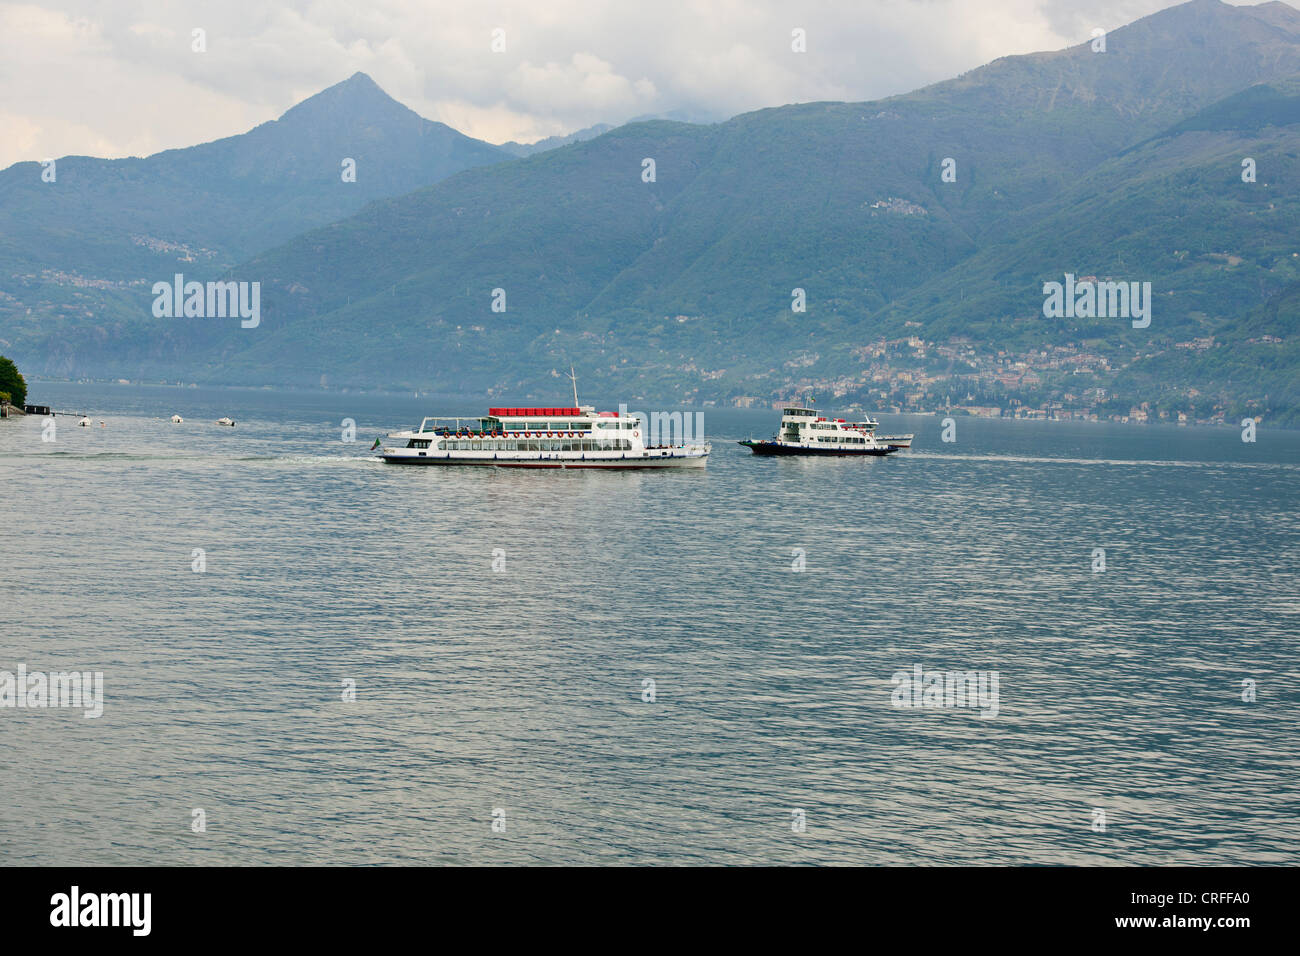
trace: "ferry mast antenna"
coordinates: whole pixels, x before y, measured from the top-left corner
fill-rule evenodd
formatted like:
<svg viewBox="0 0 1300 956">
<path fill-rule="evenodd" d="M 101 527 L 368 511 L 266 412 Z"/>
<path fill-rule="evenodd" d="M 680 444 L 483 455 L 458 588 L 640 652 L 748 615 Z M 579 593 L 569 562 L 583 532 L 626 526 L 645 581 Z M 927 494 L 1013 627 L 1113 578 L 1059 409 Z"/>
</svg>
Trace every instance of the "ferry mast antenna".
<svg viewBox="0 0 1300 956">
<path fill-rule="evenodd" d="M 571 364 L 571 372 L 570 376 L 573 386 L 573 394 L 574 400 L 573 404 L 575 408 L 581 407 L 579 405 L 577 390 L 575 369 Z"/>
</svg>

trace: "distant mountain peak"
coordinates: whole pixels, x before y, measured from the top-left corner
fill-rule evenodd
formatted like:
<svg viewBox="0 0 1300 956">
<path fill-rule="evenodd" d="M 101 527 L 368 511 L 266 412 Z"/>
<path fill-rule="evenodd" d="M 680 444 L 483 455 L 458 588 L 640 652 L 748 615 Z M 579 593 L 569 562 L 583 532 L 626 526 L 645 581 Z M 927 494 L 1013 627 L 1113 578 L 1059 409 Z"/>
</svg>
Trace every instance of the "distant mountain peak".
<svg viewBox="0 0 1300 956">
<path fill-rule="evenodd" d="M 368 74 L 358 71 L 347 78 L 324 89 L 293 106 L 280 117 L 281 121 L 306 117 L 314 117 L 320 113 L 340 111 L 362 111 L 372 114 L 385 112 L 404 115 L 414 115 L 412 111 L 387 94 Z"/>
<path fill-rule="evenodd" d="M 1300 11 L 1296 7 L 1281 0 L 1270 0 L 1251 7 L 1243 8 L 1260 19 L 1273 24 L 1293 29 L 1300 25 Z"/>
<path fill-rule="evenodd" d="M 1217 18 L 1216 23 L 1241 23 L 1247 20 L 1257 20 L 1293 26 L 1300 23 L 1300 10 L 1280 0 L 1273 0 L 1255 5 L 1229 3 L 1224 0 L 1188 0 L 1183 3 L 1164 8 L 1134 22 L 1130 27 L 1143 23 L 1166 24 L 1184 21 L 1191 16 L 1197 17 L 1196 24 L 1203 25 L 1205 15 Z"/>
<path fill-rule="evenodd" d="M 347 78 L 325 89 L 322 93 L 333 91 L 354 96 L 370 96 L 377 95 L 389 98 L 387 93 L 366 73 L 362 71 L 357 71 Z"/>
</svg>

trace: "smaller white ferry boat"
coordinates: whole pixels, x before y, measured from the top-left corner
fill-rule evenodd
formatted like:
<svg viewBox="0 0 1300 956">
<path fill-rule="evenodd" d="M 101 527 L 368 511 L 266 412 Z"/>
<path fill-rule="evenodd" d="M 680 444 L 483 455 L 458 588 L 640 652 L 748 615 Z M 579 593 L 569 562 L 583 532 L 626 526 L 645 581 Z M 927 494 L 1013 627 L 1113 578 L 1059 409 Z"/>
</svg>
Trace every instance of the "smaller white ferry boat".
<svg viewBox="0 0 1300 956">
<path fill-rule="evenodd" d="M 874 434 L 879 423 L 867 416 L 864 421 L 851 421 L 820 416 L 814 408 L 797 405 L 783 407 L 779 431 L 774 438 L 763 440 L 746 440 L 739 442 L 757 455 L 770 456 L 787 455 L 824 456 L 885 456 L 905 447 L 910 447 L 911 435 L 880 439 Z"/>
<path fill-rule="evenodd" d="M 216 421 L 216 424 L 223 426 L 234 427 L 236 422 L 228 417 L 222 417 Z"/>
<path fill-rule="evenodd" d="M 178 414 L 174 414 L 170 420 L 173 424 L 178 424 L 183 423 L 184 419 Z"/>
</svg>

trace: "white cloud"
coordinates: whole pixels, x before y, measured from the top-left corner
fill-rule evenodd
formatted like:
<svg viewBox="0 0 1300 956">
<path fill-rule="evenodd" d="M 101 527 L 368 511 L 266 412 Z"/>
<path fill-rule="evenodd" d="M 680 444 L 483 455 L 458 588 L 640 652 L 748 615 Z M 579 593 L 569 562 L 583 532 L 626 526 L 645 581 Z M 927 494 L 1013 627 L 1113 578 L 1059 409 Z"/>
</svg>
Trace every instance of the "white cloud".
<svg viewBox="0 0 1300 956">
<path fill-rule="evenodd" d="M 530 112 L 552 111 L 560 114 L 589 115 L 592 110 L 604 114 L 633 114 L 646 111 L 653 104 L 656 94 L 654 83 L 644 77 L 634 81 L 615 72 L 612 64 L 590 53 L 580 52 L 573 55 L 568 63 L 549 62 L 543 66 L 535 66 L 529 62 L 522 63 L 503 78 L 503 91 L 510 101 Z"/>
<path fill-rule="evenodd" d="M 621 0 L 551 0 L 531 6 L 490 0 L 230 0 L 218 4 L 188 0 L 47 0 L 41 3 L 0 2 L 0 88 L 5 91 L 0 164 L 72 153 L 141 154 L 242 132 L 358 70 L 366 71 L 393 96 L 422 114 L 489 141 L 530 140 L 655 111 L 719 117 L 757 108 L 822 99 L 864 100 L 899 93 L 958 74 L 999 56 L 1057 48 L 1087 39 L 1092 26 L 1114 28 L 1167 5 L 1167 0 L 832 0 L 804 5 L 781 0 L 662 0 L 641 6 Z M 790 35 L 795 26 L 807 30 L 807 53 L 791 52 Z M 207 53 L 191 52 L 191 30 L 207 30 Z M 506 29 L 506 52 L 491 52 L 491 30 Z"/>
</svg>

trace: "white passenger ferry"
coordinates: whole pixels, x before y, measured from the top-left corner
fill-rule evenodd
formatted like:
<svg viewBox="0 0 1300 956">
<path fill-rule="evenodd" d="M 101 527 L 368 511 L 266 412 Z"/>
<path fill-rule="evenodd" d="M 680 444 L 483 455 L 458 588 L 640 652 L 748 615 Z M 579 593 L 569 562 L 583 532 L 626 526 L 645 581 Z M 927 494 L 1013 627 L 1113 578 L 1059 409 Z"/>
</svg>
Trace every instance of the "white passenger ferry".
<svg viewBox="0 0 1300 956">
<path fill-rule="evenodd" d="M 741 445 L 748 447 L 757 455 L 884 456 L 910 446 L 912 435 L 896 436 L 886 439 L 876 437 L 877 422 L 868 416 L 864 421 L 851 421 L 820 416 L 814 408 L 797 405 L 790 405 L 782 409 L 781 424 L 777 435 L 773 439 L 740 441 Z"/>
<path fill-rule="evenodd" d="M 379 443 L 381 458 L 390 463 L 429 465 L 480 465 L 523 468 L 645 469 L 650 468 L 705 468 L 711 446 L 706 442 L 686 442 L 674 445 L 647 445 L 645 428 L 640 416 L 595 410 L 593 406 L 568 407 L 493 407 L 486 416 L 473 418 L 424 418 L 418 429 L 393 433 Z"/>
</svg>

